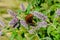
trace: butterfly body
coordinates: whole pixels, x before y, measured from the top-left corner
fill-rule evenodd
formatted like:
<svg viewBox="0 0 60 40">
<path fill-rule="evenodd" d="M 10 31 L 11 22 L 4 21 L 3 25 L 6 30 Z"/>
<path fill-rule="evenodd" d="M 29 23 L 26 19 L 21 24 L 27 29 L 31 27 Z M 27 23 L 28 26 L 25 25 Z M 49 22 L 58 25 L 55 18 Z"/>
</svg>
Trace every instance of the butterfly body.
<svg viewBox="0 0 60 40">
<path fill-rule="evenodd" d="M 28 14 L 25 18 L 27 24 L 34 25 L 33 19 L 33 15 L 32 14 Z"/>
</svg>

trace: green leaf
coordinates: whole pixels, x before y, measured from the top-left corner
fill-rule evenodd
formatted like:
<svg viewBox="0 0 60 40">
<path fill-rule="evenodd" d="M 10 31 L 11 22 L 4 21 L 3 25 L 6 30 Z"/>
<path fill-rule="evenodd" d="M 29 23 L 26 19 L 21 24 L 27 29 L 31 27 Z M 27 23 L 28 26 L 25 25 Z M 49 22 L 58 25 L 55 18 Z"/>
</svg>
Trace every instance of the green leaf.
<svg viewBox="0 0 60 40">
<path fill-rule="evenodd" d="M 30 3 L 27 7 L 27 10 L 26 14 L 29 14 L 30 13 L 31 5 Z"/>
<path fill-rule="evenodd" d="M 13 33 L 10 38 L 10 40 L 14 40 L 15 35 Z"/>
<path fill-rule="evenodd" d="M 48 36 L 51 32 L 55 30 L 55 28 L 51 26 L 48 26 L 47 31 Z"/>
<path fill-rule="evenodd" d="M 19 35 L 17 35 L 16 38 L 18 40 L 22 40 L 22 37 Z"/>
</svg>

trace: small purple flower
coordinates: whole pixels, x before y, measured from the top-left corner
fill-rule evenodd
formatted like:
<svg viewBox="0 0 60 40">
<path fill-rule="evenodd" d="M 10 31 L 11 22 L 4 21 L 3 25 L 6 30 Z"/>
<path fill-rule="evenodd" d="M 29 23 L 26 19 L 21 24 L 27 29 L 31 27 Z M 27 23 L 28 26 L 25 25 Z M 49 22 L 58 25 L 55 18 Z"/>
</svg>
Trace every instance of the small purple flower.
<svg viewBox="0 0 60 40">
<path fill-rule="evenodd" d="M 16 13 L 9 9 L 7 11 L 11 16 L 16 17 L 17 16 Z"/>
<path fill-rule="evenodd" d="M 40 29 L 42 27 L 47 27 L 47 22 L 43 21 L 42 22 L 38 22 L 36 28 L 34 29 Z"/>
<path fill-rule="evenodd" d="M 12 25 L 14 25 L 18 22 L 18 18 L 13 18 L 10 22 L 9 24 Z"/>
<path fill-rule="evenodd" d="M 26 9 L 23 3 L 20 4 L 20 9 L 23 11 L 27 10 Z"/>
<path fill-rule="evenodd" d="M 60 15 L 60 9 L 57 9 L 56 13 L 59 17 Z"/>
<path fill-rule="evenodd" d="M 34 34 L 35 30 L 33 29 L 32 29 L 28 31 L 30 34 Z"/>
<path fill-rule="evenodd" d="M 46 27 L 47 26 L 47 22 L 43 21 L 42 22 L 38 22 L 37 25 L 42 27 Z"/>
<path fill-rule="evenodd" d="M 28 23 L 27 25 L 26 21 L 22 20 L 20 20 L 21 25 L 22 25 L 26 28 L 28 28 Z"/>
<path fill-rule="evenodd" d="M 3 27 L 5 27 L 5 23 L 1 20 L 0 21 L 0 25 Z"/>
<path fill-rule="evenodd" d="M 1 37 L 3 33 L 1 32 L 3 31 L 0 31 L 0 35 Z"/>
<path fill-rule="evenodd" d="M 48 17 L 39 12 L 35 11 L 33 11 L 32 14 L 38 18 L 42 20 L 46 20 L 47 18 Z"/>
<path fill-rule="evenodd" d="M 0 28 L 0 36 L 2 36 L 3 32 L 2 33 L 2 28 Z"/>
<path fill-rule="evenodd" d="M 34 34 L 35 31 L 40 29 L 42 27 L 47 27 L 47 22 L 43 21 L 42 22 L 38 22 L 36 27 L 35 27 L 28 31 L 30 34 Z"/>
</svg>

